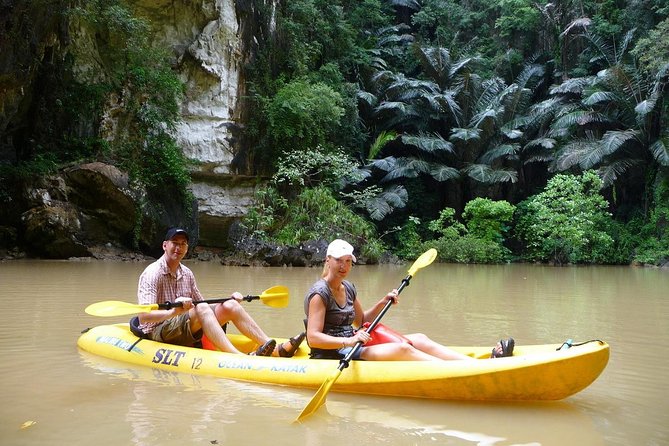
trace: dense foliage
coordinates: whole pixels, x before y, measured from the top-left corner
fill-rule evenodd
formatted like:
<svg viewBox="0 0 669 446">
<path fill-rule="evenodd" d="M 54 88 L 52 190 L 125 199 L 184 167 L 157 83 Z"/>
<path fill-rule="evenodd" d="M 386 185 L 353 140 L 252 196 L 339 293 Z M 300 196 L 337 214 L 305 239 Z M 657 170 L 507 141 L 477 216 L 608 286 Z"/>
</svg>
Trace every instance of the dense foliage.
<svg viewBox="0 0 669 446">
<path fill-rule="evenodd" d="M 557 264 L 576 263 L 604 263 L 611 258 L 611 250 L 613 246 L 613 239 L 607 232 L 607 228 L 611 224 L 610 215 L 607 211 L 608 204 L 599 192 L 602 180 L 592 171 L 587 171 L 581 177 L 559 174 L 551 179 L 543 192 L 533 196 L 521 203 L 518 208 L 519 214 L 516 229 L 519 237 L 526 245 L 524 257 L 532 261 L 549 261 Z"/>
<path fill-rule="evenodd" d="M 663 260 L 664 213 L 667 198 L 653 192 L 666 183 L 669 154 L 667 83 L 669 79 L 669 50 L 666 45 L 668 8 L 659 0 L 643 2 L 567 2 L 540 4 L 523 0 L 457 2 L 452 0 L 396 1 L 294 0 L 276 10 L 276 33 L 263 44 L 249 77 L 258 104 L 275 104 L 294 83 L 306 91 L 278 101 L 293 110 L 309 110 L 314 99 L 306 86 L 325 85 L 330 89 L 321 102 L 338 93 L 340 100 L 330 108 L 329 119 L 316 130 L 314 120 L 328 113 L 324 110 L 304 116 L 288 113 L 282 123 L 290 122 L 291 132 L 309 128 L 298 141 L 283 138 L 284 128 L 277 129 L 274 109 L 261 106 L 253 117 L 257 157 L 270 163 L 257 169 L 276 171 L 282 155 L 293 150 L 342 150 L 357 162 L 348 173 L 341 171 L 342 187 L 328 187 L 334 197 L 371 220 L 388 247 L 409 258 L 429 244 L 438 245 L 443 260 L 470 262 L 497 262 L 512 259 L 514 254 L 530 260 L 560 263 L 625 263 L 634 259 L 655 264 Z M 632 236 L 645 227 L 645 237 Z M 321 186 L 303 183 L 303 189 Z"/>
<path fill-rule="evenodd" d="M 296 0 L 278 2 L 250 1 L 259 23 L 253 53 L 244 75 L 247 83 L 244 148 L 249 173 L 273 177 L 268 187 L 258 192 L 257 204 L 243 223 L 256 236 L 291 245 L 315 238 L 347 237 L 370 258 L 377 258 L 385 248 L 410 259 L 430 245 L 438 248 L 441 260 L 461 262 L 502 262 L 517 259 L 558 263 L 664 263 L 669 257 L 669 88 L 669 8 L 665 0 L 590 0 L 539 3 L 527 0 Z M 164 53 L 150 44 L 150 24 L 134 16 L 122 0 L 78 2 L 66 13 L 93 36 L 103 58 L 84 82 L 73 73 L 71 60 L 43 76 L 45 88 L 30 135 L 32 143 L 19 150 L 17 165 L 0 169 L 2 180 L 45 172 L 71 160 L 102 159 L 115 162 L 130 172 L 136 187 L 147 190 L 149 198 L 174 194 L 184 206 L 189 201 L 186 162 L 170 133 L 179 117 L 178 102 L 183 88 Z M 101 111 L 114 109 L 114 120 L 105 119 Z"/>
</svg>

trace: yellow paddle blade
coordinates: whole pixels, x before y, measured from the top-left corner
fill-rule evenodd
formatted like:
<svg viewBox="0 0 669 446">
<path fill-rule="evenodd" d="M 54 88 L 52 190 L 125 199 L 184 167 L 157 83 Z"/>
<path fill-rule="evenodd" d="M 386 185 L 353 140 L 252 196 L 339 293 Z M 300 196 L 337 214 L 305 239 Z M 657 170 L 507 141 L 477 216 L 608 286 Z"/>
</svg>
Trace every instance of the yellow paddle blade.
<svg viewBox="0 0 669 446">
<path fill-rule="evenodd" d="M 153 311 L 159 308 L 158 304 L 153 304 L 143 305 L 133 304 L 121 301 L 102 301 L 89 305 L 85 310 L 86 313 L 93 316 L 108 317 L 134 314 Z"/>
<path fill-rule="evenodd" d="M 411 268 L 409 269 L 408 274 L 412 276 L 420 269 L 425 267 L 431 264 L 435 259 L 437 255 L 437 249 L 431 248 L 420 256 L 413 264 Z"/>
<path fill-rule="evenodd" d="M 320 387 L 318 391 L 307 405 L 298 416 L 295 422 L 300 422 L 318 410 L 325 402 L 328 393 L 333 384 L 336 382 L 342 371 L 338 368 L 335 373 L 330 376 Z"/>
<path fill-rule="evenodd" d="M 289 302 L 289 291 L 287 287 L 279 285 L 270 288 L 264 291 L 259 297 L 265 305 L 272 307 L 278 308 L 282 308 L 287 306 Z"/>
</svg>

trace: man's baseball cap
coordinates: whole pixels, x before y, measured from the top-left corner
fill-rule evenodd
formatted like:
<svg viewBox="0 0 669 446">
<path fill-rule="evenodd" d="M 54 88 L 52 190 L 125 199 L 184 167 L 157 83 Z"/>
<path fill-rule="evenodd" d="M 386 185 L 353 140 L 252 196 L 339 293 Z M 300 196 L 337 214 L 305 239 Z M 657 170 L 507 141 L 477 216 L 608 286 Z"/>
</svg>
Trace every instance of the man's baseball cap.
<svg viewBox="0 0 669 446">
<path fill-rule="evenodd" d="M 189 237 L 187 232 L 183 229 L 179 228 L 170 228 L 167 232 L 164 239 L 165 241 L 169 241 L 173 239 L 176 235 L 181 235 L 185 236 L 186 240 L 189 241 Z"/>
</svg>

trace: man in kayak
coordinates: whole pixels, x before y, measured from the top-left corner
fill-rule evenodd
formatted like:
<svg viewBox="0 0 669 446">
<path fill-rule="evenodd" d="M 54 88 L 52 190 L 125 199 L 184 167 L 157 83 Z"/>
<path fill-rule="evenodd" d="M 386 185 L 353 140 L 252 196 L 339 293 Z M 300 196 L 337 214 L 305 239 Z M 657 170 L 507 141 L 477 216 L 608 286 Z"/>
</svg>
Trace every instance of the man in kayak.
<svg viewBox="0 0 669 446">
<path fill-rule="evenodd" d="M 365 312 L 357 296 L 356 287 L 346 279 L 356 259 L 353 253 L 354 248 L 346 241 L 338 239 L 331 242 L 328 246 L 322 278 L 313 285 L 305 297 L 304 309 L 307 316 L 307 340 L 311 349 L 311 357 L 319 359 L 343 359 L 359 341 L 364 345 L 352 359 L 375 360 L 470 360 L 475 358 L 457 352 L 434 341 L 422 333 L 404 335 L 394 334 L 399 338 L 398 342 L 376 343 L 371 342 L 376 335 L 376 331 L 371 334 L 363 330 L 355 330 L 353 326 L 362 327 L 365 322 L 371 322 L 379 313 L 390 299 L 396 305 L 399 300 L 398 290 L 394 289 Z M 514 340 L 510 338 L 497 343 L 490 357 L 512 356 Z"/>
<path fill-rule="evenodd" d="M 162 246 L 164 253 L 159 259 L 148 266 L 140 276 L 138 287 L 138 303 L 142 305 L 171 302 L 181 302 L 182 306 L 164 310 L 156 310 L 138 315 L 139 329 L 148 338 L 160 342 L 188 346 L 192 346 L 198 343 L 204 334 L 221 351 L 242 354 L 227 337 L 223 327 L 227 322 L 232 322 L 242 334 L 255 341 L 259 346 L 251 355 L 292 357 L 304 338 L 304 334 L 295 337 L 278 346 L 275 340 L 268 337 L 246 311 L 240 303 L 243 299 L 242 293 L 233 292 L 230 300 L 213 305 L 205 304 L 197 305 L 193 302 L 205 300 L 197 286 L 193 272 L 181 262 L 188 250 L 189 236 L 185 230 L 178 228 L 172 228 L 167 231 Z"/>
</svg>

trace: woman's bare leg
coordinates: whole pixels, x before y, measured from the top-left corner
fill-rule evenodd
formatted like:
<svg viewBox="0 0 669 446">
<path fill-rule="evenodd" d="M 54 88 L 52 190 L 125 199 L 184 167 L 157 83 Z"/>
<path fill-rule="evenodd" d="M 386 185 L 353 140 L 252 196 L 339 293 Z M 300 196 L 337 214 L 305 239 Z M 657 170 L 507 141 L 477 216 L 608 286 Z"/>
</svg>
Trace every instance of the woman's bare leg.
<svg viewBox="0 0 669 446">
<path fill-rule="evenodd" d="M 448 348 L 434 341 L 422 333 L 415 333 L 405 336 L 411 341 L 415 348 L 427 354 L 443 360 L 467 360 L 476 359 Z"/>
</svg>

